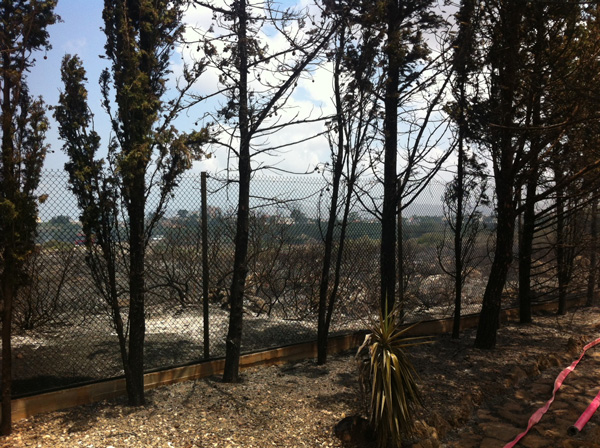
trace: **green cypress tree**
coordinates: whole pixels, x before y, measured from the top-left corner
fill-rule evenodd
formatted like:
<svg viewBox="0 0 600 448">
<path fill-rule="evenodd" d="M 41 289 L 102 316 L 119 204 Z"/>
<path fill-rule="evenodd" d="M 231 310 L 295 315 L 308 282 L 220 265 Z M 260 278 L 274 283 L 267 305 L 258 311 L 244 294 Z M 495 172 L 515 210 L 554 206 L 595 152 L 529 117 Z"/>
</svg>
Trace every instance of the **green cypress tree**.
<svg viewBox="0 0 600 448">
<path fill-rule="evenodd" d="M 63 80 L 65 89 L 55 113 L 70 161 L 65 167 L 69 171 L 72 189 L 78 198 L 89 243 L 91 234 L 98 235 L 102 252 L 99 258 L 91 257 L 97 249 L 88 244 L 92 271 L 112 311 L 113 323 L 118 333 L 127 386 L 129 405 L 144 405 L 145 280 L 144 275 L 146 250 L 153 227 L 162 216 L 180 175 L 191 166 L 192 161 L 202 156 L 202 147 L 209 137 L 206 128 L 186 134 L 179 133 L 171 123 L 190 103 L 183 100 L 204 69 L 202 62 L 184 68 L 183 79 L 174 95 L 167 102 L 167 77 L 170 72 L 170 57 L 183 32 L 182 15 L 186 1 L 106 0 L 103 13 L 106 38 L 106 57 L 112 65 L 102 73 L 100 80 L 104 107 L 110 116 L 114 136 L 109 143 L 108 168 L 94 157 L 99 144 L 98 136 L 90 130 L 91 116 L 87 112 L 85 74 L 78 60 L 67 56 L 63 62 Z M 124 327 L 115 291 L 115 251 L 113 244 L 120 222 L 127 222 L 126 242 L 129 302 L 128 322 Z M 152 188 L 158 191 L 158 201 L 153 210 L 147 210 L 147 198 Z M 159 178 L 161 182 L 149 183 L 147 177 Z M 118 218 L 121 204 L 127 216 Z"/>
<path fill-rule="evenodd" d="M 11 385 L 12 381 L 11 344 L 12 314 L 13 302 L 19 287 L 27 280 L 23 271 L 23 264 L 33 249 L 37 218 L 37 199 L 34 195 L 40 176 L 40 171 L 46 152 L 44 139 L 48 124 L 45 115 L 45 106 L 41 100 L 31 101 L 28 95 L 25 74 L 34 64 L 33 52 L 50 48 L 47 28 L 59 19 L 54 13 L 56 0 L 39 1 L 5 0 L 0 3 L 0 55 L 2 62 L 0 69 L 1 87 L 1 110 L 0 123 L 2 134 L 0 168 L 0 255 L 0 296 L 2 303 L 2 415 L 0 431 L 4 436 L 11 433 Z"/>
</svg>

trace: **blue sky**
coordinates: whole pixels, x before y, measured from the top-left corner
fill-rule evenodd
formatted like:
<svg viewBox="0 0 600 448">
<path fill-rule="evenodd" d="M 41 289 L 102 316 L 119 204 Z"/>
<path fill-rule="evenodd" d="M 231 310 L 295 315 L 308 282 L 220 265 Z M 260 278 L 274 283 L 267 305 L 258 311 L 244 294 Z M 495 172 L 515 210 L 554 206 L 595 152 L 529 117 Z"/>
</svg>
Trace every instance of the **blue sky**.
<svg viewBox="0 0 600 448">
<path fill-rule="evenodd" d="M 62 22 L 48 28 L 53 48 L 46 55 L 39 53 L 35 55 L 37 61 L 27 79 L 33 95 L 42 95 L 48 105 L 56 105 L 61 87 L 60 74 L 60 63 L 65 54 L 79 54 L 87 71 L 89 96 L 88 103 L 94 114 L 94 125 L 105 146 L 110 135 L 109 119 L 99 105 L 101 101 L 98 80 L 101 70 L 107 66 L 107 61 L 99 57 L 104 51 L 105 35 L 101 32 L 103 0 L 59 0 L 56 12 L 61 16 Z M 332 82 L 329 70 L 325 66 L 300 80 L 290 103 L 292 115 L 296 111 L 311 112 L 313 117 L 333 112 L 332 100 Z M 265 165 L 276 164 L 278 168 L 295 172 L 310 172 L 318 165 L 330 161 L 329 147 L 326 138 L 322 137 L 291 147 L 287 152 L 273 156 L 264 155 L 257 158 L 257 163 Z M 269 145 L 276 146 L 299 140 L 323 131 L 325 127 L 323 123 L 313 123 L 308 125 L 292 127 L 269 137 Z M 51 117 L 51 128 L 47 138 L 52 151 L 47 157 L 45 168 L 62 170 L 67 160 L 61 149 L 62 143 L 58 137 L 57 125 Z M 226 170 L 229 158 L 225 151 L 212 148 L 213 157 L 209 160 L 195 164 L 193 170 L 215 172 Z M 218 106 L 214 101 L 202 105 L 177 122 L 182 132 L 190 131 L 200 115 Z M 190 9 L 185 22 L 206 29 L 210 26 L 212 14 L 204 8 Z M 203 75 L 198 83 L 198 90 L 206 93 L 218 88 L 218 76 L 214 71 Z M 262 36 L 272 48 L 278 48 L 286 42 L 279 36 Z M 181 66 L 181 53 L 174 52 L 174 71 L 176 75 Z M 283 0 L 287 5 L 296 1 L 302 5 L 309 4 L 310 0 Z M 217 3 L 226 4 L 226 0 L 213 0 Z"/>
<path fill-rule="evenodd" d="M 60 75 L 60 67 L 61 61 L 65 54 L 78 54 L 84 61 L 90 83 L 90 105 L 99 103 L 99 92 L 96 88 L 98 79 L 103 66 L 98 56 L 103 53 L 104 35 L 101 31 L 103 2 L 98 0 L 85 1 L 77 0 L 59 0 L 56 11 L 61 17 L 63 21 L 48 28 L 53 49 L 46 54 L 47 59 L 43 59 L 44 53 L 35 53 L 36 64 L 28 75 L 28 84 L 32 95 L 42 95 L 49 106 L 57 104 L 61 86 Z M 54 152 L 47 156 L 46 167 L 52 169 L 62 169 L 66 160 L 65 156 L 61 154 L 61 143 L 58 139 L 58 133 L 56 125 L 52 118 L 51 129 L 48 136 L 48 140 Z M 96 127 L 102 130 L 102 124 L 107 125 L 106 120 L 102 120 L 101 111 L 96 112 Z"/>
<path fill-rule="evenodd" d="M 62 22 L 49 27 L 52 48 L 46 55 L 48 59 L 43 59 L 44 53 L 35 54 L 36 64 L 28 75 L 28 84 L 33 95 L 42 95 L 49 106 L 57 104 L 61 87 L 60 66 L 62 58 L 67 54 L 78 54 L 82 60 L 87 73 L 89 98 L 88 103 L 94 114 L 94 123 L 96 131 L 100 134 L 105 145 L 110 134 L 110 126 L 106 115 L 99 105 L 101 100 L 98 84 L 99 76 L 103 68 L 107 66 L 107 61 L 99 57 L 104 51 L 105 36 L 101 30 L 103 23 L 102 18 L 103 0 L 59 0 L 56 12 L 62 17 Z M 310 170 L 318 163 L 326 162 L 328 157 L 327 143 L 323 140 L 315 146 L 314 142 L 297 148 L 281 157 L 280 167 L 300 171 Z M 323 103 L 329 101 L 329 94 L 323 94 L 322 90 L 328 91 L 331 85 L 328 75 L 324 73 L 316 76 L 317 85 L 310 79 L 300 83 L 296 98 L 302 97 L 303 105 L 312 107 L 316 103 Z M 62 143 L 58 137 L 57 125 L 51 116 L 51 128 L 47 138 L 52 152 L 47 156 L 45 168 L 62 170 L 67 160 L 61 149 Z M 213 171 L 223 170 L 227 163 L 227 155 L 216 152 L 211 160 L 195 164 L 194 171 L 204 170 Z M 211 13 L 205 10 L 191 10 L 186 17 L 189 22 L 203 27 L 210 24 Z M 204 105 L 191 113 L 191 117 L 179 121 L 183 131 L 189 131 L 197 117 L 207 110 L 215 107 L 214 102 Z M 300 136 L 304 137 L 308 132 L 320 132 L 323 128 L 323 124 L 313 125 L 310 131 L 306 129 L 291 131 L 287 137 Z M 205 74 L 198 84 L 212 88 L 216 88 L 216 76 L 212 74 Z M 282 143 L 281 139 L 275 135 L 273 145 Z M 310 86 L 312 95 L 307 91 Z"/>
<path fill-rule="evenodd" d="M 104 54 L 105 37 L 101 29 L 103 25 L 102 16 L 103 0 L 59 0 L 56 12 L 61 16 L 62 22 L 49 28 L 52 47 L 44 60 L 44 53 L 35 54 L 36 64 L 28 75 L 28 84 L 33 95 L 42 95 L 48 105 L 56 105 L 61 88 L 60 71 L 61 59 L 67 54 L 79 54 L 87 71 L 89 96 L 88 103 L 94 114 L 94 127 L 102 138 L 102 144 L 107 145 L 110 129 L 108 118 L 100 106 L 101 99 L 98 83 L 99 75 L 108 62 L 98 56 Z M 292 111 L 312 112 L 314 116 L 333 112 L 332 98 L 332 83 L 330 73 L 325 67 L 300 80 L 291 101 Z M 278 168 L 295 172 L 310 172 L 318 165 L 330 161 L 329 147 L 326 138 L 322 137 L 292 147 L 285 153 L 273 156 L 263 155 L 257 158 L 257 162 L 263 164 L 275 164 Z M 294 126 L 269 137 L 269 144 L 274 147 L 324 131 L 324 123 L 313 123 L 305 126 Z M 47 169 L 62 170 L 67 159 L 61 150 L 62 144 L 58 137 L 57 125 L 51 117 L 51 128 L 47 138 L 52 152 L 48 154 L 45 165 Z M 211 173 L 220 172 L 226 169 L 229 158 L 225 151 L 214 149 L 214 156 L 209 160 L 194 164 L 193 172 L 206 170 Z M 178 122 L 181 131 L 185 132 L 191 130 L 200 115 L 216 107 L 215 101 L 203 105 Z M 185 16 L 188 23 L 206 29 L 211 24 L 211 14 L 206 10 L 195 9 Z M 217 76 L 214 72 L 203 75 L 198 84 L 198 91 L 210 92 L 217 87 Z M 263 37 L 273 49 L 282 45 L 282 39 L 271 35 Z M 176 52 L 174 70 L 176 75 L 181 56 Z M 310 0 L 297 0 L 301 4 L 308 4 Z M 225 5 L 227 0 L 214 0 Z M 291 4 L 294 0 L 282 0 Z"/>
</svg>

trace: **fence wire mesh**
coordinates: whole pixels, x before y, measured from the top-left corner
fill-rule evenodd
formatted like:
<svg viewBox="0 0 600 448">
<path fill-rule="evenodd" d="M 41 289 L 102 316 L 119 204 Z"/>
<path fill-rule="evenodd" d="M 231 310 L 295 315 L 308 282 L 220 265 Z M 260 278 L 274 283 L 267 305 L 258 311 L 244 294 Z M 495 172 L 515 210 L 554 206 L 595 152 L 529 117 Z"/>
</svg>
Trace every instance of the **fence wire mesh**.
<svg viewBox="0 0 600 448">
<path fill-rule="evenodd" d="M 14 311 L 14 396 L 123 375 L 122 364 L 110 309 L 90 275 L 90 247 L 86 246 L 75 199 L 69 190 L 66 173 L 46 171 L 39 190 L 49 198 L 40 207 L 37 248 L 28 265 L 31 283 L 21 290 Z M 250 237 L 242 351 L 246 352 L 316 339 L 319 286 L 321 275 L 323 244 L 330 193 L 326 182 L 319 178 L 257 178 L 252 181 Z M 147 370 L 166 368 L 204 359 L 203 286 L 200 174 L 183 177 L 165 213 L 157 223 L 149 239 L 146 258 L 146 323 L 145 366 Z M 406 322 L 451 317 L 453 310 L 453 282 L 441 267 L 450 261 L 450 245 L 441 243 L 450 238 L 441 205 L 444 184 L 435 182 L 414 203 L 403 211 L 402 221 Z M 366 329 L 378 313 L 380 223 L 376 216 L 364 208 L 365 201 L 353 201 L 349 216 L 346 246 L 341 258 L 339 291 L 330 331 L 332 335 Z M 224 356 L 228 321 L 228 298 L 232 275 L 237 189 L 235 180 L 214 176 L 208 178 L 207 194 L 209 277 L 208 314 L 211 358 Z M 481 216 L 482 226 L 472 260 L 473 269 L 466 282 L 463 298 L 463 314 L 478 312 L 487 274 L 493 218 Z M 117 273 L 122 299 L 122 313 L 127 314 L 127 263 L 124 249 Z M 379 201 L 376 187 L 362 189 L 370 192 L 373 205 Z"/>
</svg>

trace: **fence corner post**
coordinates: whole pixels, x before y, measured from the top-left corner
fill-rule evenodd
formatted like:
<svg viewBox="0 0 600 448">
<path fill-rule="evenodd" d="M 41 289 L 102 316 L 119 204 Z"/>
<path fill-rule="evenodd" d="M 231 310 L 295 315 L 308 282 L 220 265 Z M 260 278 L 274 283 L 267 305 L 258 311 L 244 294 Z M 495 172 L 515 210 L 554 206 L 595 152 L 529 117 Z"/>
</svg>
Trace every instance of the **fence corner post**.
<svg viewBox="0 0 600 448">
<path fill-rule="evenodd" d="M 208 254 L 208 224 L 207 201 L 207 173 L 204 171 L 201 172 L 201 204 L 202 208 L 201 212 L 202 252 L 202 268 L 203 290 L 203 332 L 204 354 L 204 358 L 207 359 L 210 357 L 209 310 L 208 302 L 209 292 L 209 277 Z"/>
</svg>

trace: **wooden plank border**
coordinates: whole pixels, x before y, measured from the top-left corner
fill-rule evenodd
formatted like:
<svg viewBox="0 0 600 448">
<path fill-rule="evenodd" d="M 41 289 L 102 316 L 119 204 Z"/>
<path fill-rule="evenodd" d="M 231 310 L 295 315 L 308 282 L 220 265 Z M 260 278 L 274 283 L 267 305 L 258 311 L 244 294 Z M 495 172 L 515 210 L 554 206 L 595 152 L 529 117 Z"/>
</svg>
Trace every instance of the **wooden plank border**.
<svg viewBox="0 0 600 448">
<path fill-rule="evenodd" d="M 16 421 L 41 413 L 54 411 L 114 398 L 126 394 L 124 378 L 119 378 L 40 394 L 12 400 L 12 419 Z M 146 390 L 179 382 L 202 378 L 222 373 L 225 363 L 225 359 L 216 359 L 196 364 L 148 373 L 144 375 L 144 386 Z M 317 342 L 312 341 L 244 355 L 240 358 L 240 369 L 258 366 L 279 364 L 316 357 L 317 353 Z M 425 321 L 409 330 L 407 336 L 437 335 L 452 332 L 453 318 L 448 319 Z M 333 354 L 357 347 L 363 342 L 366 331 L 329 338 L 328 352 Z M 472 328 L 477 325 L 479 314 L 465 316 L 461 317 L 461 330 Z M 518 308 L 502 310 L 502 321 L 514 320 L 518 316 Z M 555 301 L 532 306 L 535 311 L 545 310 L 555 311 L 558 305 Z M 584 299 L 574 299 L 569 301 L 570 306 L 583 305 Z"/>
</svg>

